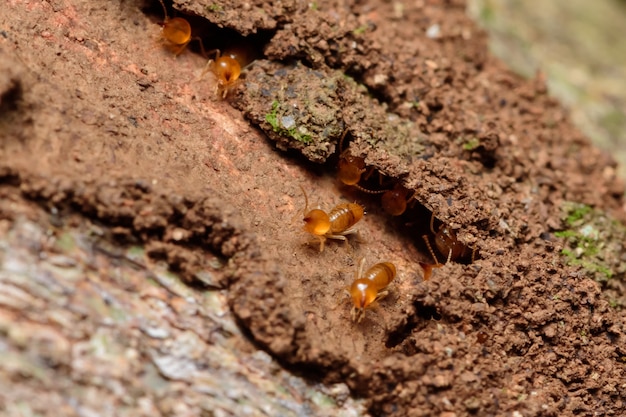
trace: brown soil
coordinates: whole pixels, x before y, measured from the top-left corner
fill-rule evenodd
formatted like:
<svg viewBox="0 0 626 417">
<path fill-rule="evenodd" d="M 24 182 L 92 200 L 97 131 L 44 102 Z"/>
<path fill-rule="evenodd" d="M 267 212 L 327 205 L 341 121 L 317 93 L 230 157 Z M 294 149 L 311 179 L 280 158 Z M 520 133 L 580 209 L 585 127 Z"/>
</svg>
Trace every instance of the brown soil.
<svg viewBox="0 0 626 417">
<path fill-rule="evenodd" d="M 366 398 L 371 415 L 423 416 L 482 415 L 622 415 L 626 354 L 623 310 L 612 308 L 600 285 L 584 270 L 567 264 L 560 252 L 565 243 L 553 233 L 568 228 L 561 212 L 566 201 L 578 202 L 624 220 L 623 183 L 616 178 L 613 160 L 591 146 L 571 124 L 564 109 L 548 96 L 542 77 L 527 81 L 514 75 L 487 53 L 485 36 L 465 15 L 462 1 L 374 2 L 287 2 L 175 1 L 179 15 L 195 13 L 192 23 L 209 49 L 240 41 L 237 34 L 217 27 L 222 25 L 248 36 L 248 44 L 264 43 L 265 58 L 254 61 L 225 102 L 216 98 L 212 76 L 200 77 L 205 62 L 193 46 L 176 58 L 158 43 L 159 4 L 80 0 L 50 2 L 12 1 L 0 13 L 0 173 L 3 198 L 34 200 L 47 210 L 76 212 L 110 227 L 117 243 L 142 242 L 153 259 L 164 259 L 192 285 L 228 289 L 229 304 L 250 339 L 290 369 L 327 382 L 347 382 L 354 395 Z M 312 203 L 328 210 L 339 203 L 359 200 L 369 212 L 347 244 L 330 240 L 321 254 L 294 220 L 305 206 L 300 184 Z M 371 188 L 400 183 L 414 192 L 416 203 L 397 219 L 383 213 L 378 198 L 337 184 L 335 180 L 339 138 L 347 128 L 346 147 L 376 171 L 367 181 Z M 352 323 L 344 291 L 362 257 L 368 266 L 381 261 L 393 262 L 399 271 L 388 296 L 358 324 Z M 431 212 L 455 230 L 461 242 L 477 251 L 477 258 L 448 263 L 425 282 L 420 264 L 434 262 L 424 243 Z M 608 267 L 623 274 L 623 239 Z M 227 274 L 208 275 L 216 256 L 228 261 Z"/>
</svg>

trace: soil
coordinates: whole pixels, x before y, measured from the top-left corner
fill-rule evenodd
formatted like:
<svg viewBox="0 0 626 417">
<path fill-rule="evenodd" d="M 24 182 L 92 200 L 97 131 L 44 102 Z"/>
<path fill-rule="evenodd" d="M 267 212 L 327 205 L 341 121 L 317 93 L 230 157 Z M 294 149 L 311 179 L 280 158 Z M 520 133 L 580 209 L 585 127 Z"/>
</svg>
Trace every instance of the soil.
<svg viewBox="0 0 626 417">
<path fill-rule="evenodd" d="M 625 221 L 624 188 L 611 157 L 594 148 L 571 123 L 565 110 L 548 95 L 541 73 L 529 81 L 515 75 L 487 52 L 486 36 L 465 14 L 463 1 L 371 2 L 302 2 L 176 1 L 169 14 L 188 17 L 206 49 L 261 46 L 263 51 L 221 101 L 213 74 L 203 74 L 205 62 L 195 41 L 176 58 L 158 37 L 162 12 L 158 3 L 63 0 L 48 2 L 12 0 L 0 15 L 0 176 L 3 198 L 20 206 L 35 203 L 52 213 L 79 215 L 108 228 L 116 245 L 143 244 L 150 260 L 163 260 L 196 292 L 223 290 L 242 332 L 291 371 L 325 383 L 346 382 L 354 396 L 364 398 L 371 416 L 502 415 L 519 416 L 624 415 L 625 342 L 621 284 L 624 278 L 624 235 L 617 223 L 604 222 L 617 232 L 601 234 L 612 251 L 601 259 L 611 278 L 600 282 L 587 265 L 562 255 L 562 249 L 579 249 L 563 232 L 584 226 L 573 216 L 570 201 L 612 220 Z M 323 253 L 299 227 L 304 205 L 303 187 L 310 204 L 328 210 L 341 203 L 358 201 L 368 212 L 347 242 L 329 240 Z M 368 267 L 378 262 L 393 262 L 399 271 L 386 296 L 358 323 L 352 323 L 344 288 L 349 285 L 362 258 Z M 378 197 L 338 183 L 336 167 L 340 151 L 363 157 L 371 172 L 363 184 L 379 191 L 399 184 L 415 194 L 408 210 L 397 218 L 385 214 Z M 452 259 L 425 281 L 422 266 L 447 259 L 445 251 L 429 251 L 426 243 L 446 224 L 473 255 Z M 19 210 L 4 210 L 3 218 L 17 223 Z M 216 274 L 215 259 L 226 267 Z"/>
</svg>

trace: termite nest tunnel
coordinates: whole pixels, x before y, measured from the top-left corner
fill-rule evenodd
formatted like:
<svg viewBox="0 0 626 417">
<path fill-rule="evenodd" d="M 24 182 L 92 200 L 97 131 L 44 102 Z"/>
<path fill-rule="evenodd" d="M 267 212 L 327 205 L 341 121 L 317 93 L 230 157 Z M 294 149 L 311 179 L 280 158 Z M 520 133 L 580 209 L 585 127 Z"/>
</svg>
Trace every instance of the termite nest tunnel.
<svg viewBox="0 0 626 417">
<path fill-rule="evenodd" d="M 255 60 L 263 57 L 261 52 L 271 37 L 271 33 L 267 31 L 261 31 L 249 36 L 243 36 L 236 31 L 228 28 L 222 28 L 203 17 L 182 12 L 173 8 L 171 2 L 160 0 L 146 4 L 144 11 L 155 23 L 161 27 L 159 40 L 163 47 L 176 56 L 187 51 L 201 55 L 208 61 L 202 75 L 210 71 L 216 77 L 218 94 L 225 98 L 229 89 L 237 83 L 243 70 Z"/>
<path fill-rule="evenodd" d="M 364 158 L 350 154 L 349 146 L 344 147 L 347 130 L 340 139 L 336 159 L 330 161 L 331 165 L 336 166 L 336 176 L 338 181 L 342 186 L 354 189 L 362 194 L 359 198 L 364 198 L 370 201 L 369 206 L 376 205 L 387 215 L 392 217 L 397 230 L 409 236 L 418 251 L 426 255 L 430 262 L 420 262 L 424 270 L 424 280 L 429 279 L 433 269 L 450 262 L 469 264 L 475 261 L 478 256 L 477 250 L 459 240 L 453 228 L 436 218 L 436 213 L 423 206 L 415 199 L 417 191 L 409 190 L 399 179 L 390 177 L 379 171 L 374 167 L 367 167 Z"/>
</svg>

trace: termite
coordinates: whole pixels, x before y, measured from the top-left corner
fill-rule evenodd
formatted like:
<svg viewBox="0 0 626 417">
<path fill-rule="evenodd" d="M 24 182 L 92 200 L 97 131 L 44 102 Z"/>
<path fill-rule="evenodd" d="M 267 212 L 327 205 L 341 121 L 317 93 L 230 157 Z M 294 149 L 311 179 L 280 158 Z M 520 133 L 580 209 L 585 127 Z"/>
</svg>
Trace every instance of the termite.
<svg viewBox="0 0 626 417">
<path fill-rule="evenodd" d="M 338 164 L 338 170 L 337 177 L 343 184 L 351 186 L 358 186 L 362 174 L 366 171 L 364 159 L 362 158 L 353 156 L 348 153 L 341 155 Z"/>
<path fill-rule="evenodd" d="M 475 249 L 469 247 L 459 240 L 452 228 L 445 224 L 440 225 L 437 231 L 434 230 L 434 211 L 430 220 L 430 229 L 434 236 L 435 247 L 442 254 L 448 253 L 447 259 L 445 263 L 462 259 L 470 256 L 473 263 L 475 256 Z M 435 263 L 434 265 L 428 265 L 422 264 L 424 271 L 424 281 L 430 278 L 433 268 L 442 267 L 444 263 L 440 263 L 438 259 L 427 235 L 423 235 L 423 238 Z"/>
<path fill-rule="evenodd" d="M 409 201 L 413 198 L 413 194 L 409 195 L 410 191 L 398 183 L 392 189 L 376 190 L 376 191 L 368 189 L 359 185 L 362 176 L 367 170 L 364 159 L 360 157 L 356 157 L 350 154 L 348 150 L 343 151 L 343 143 L 348 130 L 346 128 L 339 142 L 339 157 L 337 177 L 343 184 L 354 187 L 365 193 L 372 194 L 382 194 L 381 201 L 383 209 L 389 214 L 393 216 L 399 216 L 405 212 Z"/>
<path fill-rule="evenodd" d="M 216 88 L 216 94 L 224 100 L 231 89 L 238 81 L 243 70 L 253 61 L 256 54 L 250 45 L 240 44 L 229 47 L 223 55 L 218 49 L 209 52 L 206 56 L 214 55 L 214 58 L 209 59 L 202 74 L 203 77 L 209 71 L 213 73 L 217 81 Z"/>
<path fill-rule="evenodd" d="M 215 59 L 210 59 L 203 71 L 202 76 L 210 71 L 215 76 L 217 81 L 216 88 L 216 94 L 223 99 L 225 99 L 231 87 L 235 85 L 241 74 L 242 69 L 240 64 L 236 59 L 229 55 L 221 55 L 219 50 L 215 50 L 210 53 L 215 53 Z"/>
<path fill-rule="evenodd" d="M 339 143 L 339 157 L 337 178 L 344 184 L 350 186 L 354 186 L 368 193 L 368 190 L 362 188 L 357 184 L 360 182 L 362 174 L 367 171 L 364 159 L 360 157 L 356 157 L 350 154 L 349 150 L 343 150 L 343 142 L 349 129 L 346 129 L 341 136 Z"/>
<path fill-rule="evenodd" d="M 355 275 L 355 279 L 351 285 L 346 290 L 353 302 L 353 307 L 351 311 L 351 319 L 359 324 L 365 315 L 365 310 L 377 301 L 388 295 L 387 287 L 396 276 L 396 268 L 394 264 L 389 262 L 378 263 L 373 266 L 363 275 L 364 259 L 361 259 L 359 267 Z"/>
<path fill-rule="evenodd" d="M 159 0 L 164 12 L 164 21 L 162 25 L 162 37 L 171 45 L 175 55 L 179 55 L 182 52 L 192 39 L 192 33 L 191 26 L 186 19 L 180 17 L 168 18 L 166 7 L 163 0 Z"/>
<path fill-rule="evenodd" d="M 307 212 L 308 208 L 308 198 L 304 188 L 300 186 L 303 192 L 305 200 L 304 218 L 303 219 L 304 223 L 303 230 L 315 236 L 320 241 L 320 251 L 321 253 L 324 249 L 326 239 L 345 240 L 347 235 L 358 233 L 354 226 L 364 217 L 364 209 L 361 205 L 354 203 L 343 203 L 336 206 L 328 213 L 320 209 L 314 209 Z"/>
<path fill-rule="evenodd" d="M 384 192 L 381 198 L 381 203 L 384 211 L 393 216 L 400 216 L 406 211 L 409 201 L 414 198 L 414 194 L 400 184 L 396 184 L 393 189 Z"/>
<path fill-rule="evenodd" d="M 253 62 L 258 56 L 258 52 L 255 48 L 254 44 L 239 40 L 225 48 L 225 52 L 221 55 L 228 56 L 238 62 L 242 70 L 243 70 Z"/>
</svg>

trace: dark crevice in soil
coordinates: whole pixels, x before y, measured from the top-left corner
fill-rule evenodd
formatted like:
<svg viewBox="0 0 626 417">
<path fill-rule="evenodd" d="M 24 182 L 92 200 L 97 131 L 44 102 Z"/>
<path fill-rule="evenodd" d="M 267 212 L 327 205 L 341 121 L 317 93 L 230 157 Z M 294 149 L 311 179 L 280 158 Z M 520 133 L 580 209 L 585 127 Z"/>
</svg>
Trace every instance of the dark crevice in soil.
<svg viewBox="0 0 626 417">
<path fill-rule="evenodd" d="M 16 188 L 20 186 L 21 182 L 21 178 L 19 174 L 13 170 L 5 167 L 0 169 L 0 184 L 4 187 L 14 187 Z"/>
<path fill-rule="evenodd" d="M 387 333 L 387 339 L 384 345 L 388 348 L 394 348 L 401 344 L 415 332 L 416 332 L 418 327 L 424 327 L 426 322 L 433 321 L 440 321 L 442 317 L 434 306 L 428 306 L 423 304 L 422 302 L 416 301 L 413 305 L 413 312 L 407 315 L 403 323 L 399 326 Z M 405 349 L 404 353 L 411 356 Z"/>
<path fill-rule="evenodd" d="M 19 102 L 22 96 L 22 85 L 20 81 L 15 79 L 11 79 L 8 85 L 2 86 L 3 90 L 4 91 L 0 91 L 0 114 L 3 118 L 7 113 L 14 111 L 18 109 Z"/>
</svg>

